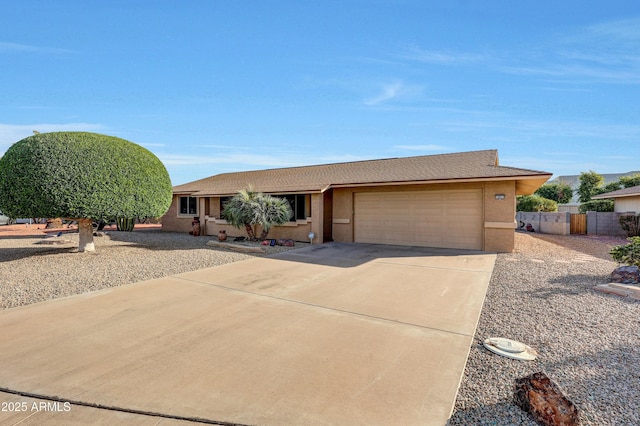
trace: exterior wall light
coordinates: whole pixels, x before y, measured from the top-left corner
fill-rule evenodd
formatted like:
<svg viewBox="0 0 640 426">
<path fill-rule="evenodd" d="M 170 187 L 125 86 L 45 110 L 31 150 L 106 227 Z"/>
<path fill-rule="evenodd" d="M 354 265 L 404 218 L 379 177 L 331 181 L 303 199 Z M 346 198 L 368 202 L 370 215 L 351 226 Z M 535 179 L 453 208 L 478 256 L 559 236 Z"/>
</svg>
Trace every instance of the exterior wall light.
<svg viewBox="0 0 640 426">
<path fill-rule="evenodd" d="M 505 194 L 495 194 L 495 199 L 498 200 L 504 200 L 505 198 Z"/>
</svg>

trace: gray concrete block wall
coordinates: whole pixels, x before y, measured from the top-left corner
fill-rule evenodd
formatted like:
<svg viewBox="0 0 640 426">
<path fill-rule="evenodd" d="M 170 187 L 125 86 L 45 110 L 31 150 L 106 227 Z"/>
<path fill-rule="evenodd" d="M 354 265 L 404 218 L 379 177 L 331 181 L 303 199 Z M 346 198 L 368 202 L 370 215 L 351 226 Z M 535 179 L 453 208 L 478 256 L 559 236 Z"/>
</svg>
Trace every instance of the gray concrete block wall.
<svg viewBox="0 0 640 426">
<path fill-rule="evenodd" d="M 591 235 L 604 235 L 626 237 L 626 232 L 621 227 L 619 223 L 619 217 L 621 216 L 636 213 L 605 212 L 587 212 L 587 233 Z"/>
<path fill-rule="evenodd" d="M 564 235 L 570 235 L 570 212 L 547 213 L 539 212 L 517 212 L 516 217 L 517 225 L 517 229 L 524 230 L 525 225 L 530 223 L 537 232 L 549 234 Z M 623 215 L 635 215 L 635 212 L 629 212 L 625 213 L 617 212 L 587 212 L 587 234 L 592 235 L 602 235 L 626 237 L 626 233 L 619 224 L 619 217 Z"/>
<path fill-rule="evenodd" d="M 518 229 L 524 230 L 525 224 L 531 224 L 536 232 L 560 235 L 570 235 L 570 212 L 555 212 L 551 213 L 541 212 L 517 212 L 516 219 L 518 225 Z"/>
</svg>

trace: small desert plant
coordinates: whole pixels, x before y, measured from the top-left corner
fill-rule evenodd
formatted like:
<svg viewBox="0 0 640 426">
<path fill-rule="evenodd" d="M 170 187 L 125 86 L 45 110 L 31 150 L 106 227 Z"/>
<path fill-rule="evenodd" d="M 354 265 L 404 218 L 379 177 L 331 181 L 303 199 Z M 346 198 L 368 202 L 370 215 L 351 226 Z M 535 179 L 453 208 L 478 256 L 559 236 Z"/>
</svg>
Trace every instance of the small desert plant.
<svg viewBox="0 0 640 426">
<path fill-rule="evenodd" d="M 619 222 L 622 228 L 626 232 L 628 237 L 640 236 L 640 215 L 625 215 L 619 217 Z"/>
<path fill-rule="evenodd" d="M 631 266 L 636 266 L 640 267 L 640 236 L 635 236 L 627 239 L 630 243 L 623 245 L 618 245 L 611 249 L 610 253 L 613 259 L 618 262 L 624 264 Z"/>
<path fill-rule="evenodd" d="M 135 219 L 131 218 L 117 218 L 116 220 L 117 230 L 120 231 L 130 232 L 133 231 L 135 224 Z"/>
</svg>

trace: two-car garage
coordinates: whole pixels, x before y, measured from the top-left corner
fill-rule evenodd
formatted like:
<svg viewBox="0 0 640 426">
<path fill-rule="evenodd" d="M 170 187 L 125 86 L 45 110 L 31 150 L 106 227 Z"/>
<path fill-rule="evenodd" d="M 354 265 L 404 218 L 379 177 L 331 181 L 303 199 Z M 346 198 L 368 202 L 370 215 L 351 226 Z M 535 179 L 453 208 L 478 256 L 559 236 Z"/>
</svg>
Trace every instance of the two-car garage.
<svg viewBox="0 0 640 426">
<path fill-rule="evenodd" d="M 404 191 L 386 192 L 354 192 L 354 242 L 466 249 L 483 250 L 483 189 L 463 189 L 457 190 Z"/>
</svg>

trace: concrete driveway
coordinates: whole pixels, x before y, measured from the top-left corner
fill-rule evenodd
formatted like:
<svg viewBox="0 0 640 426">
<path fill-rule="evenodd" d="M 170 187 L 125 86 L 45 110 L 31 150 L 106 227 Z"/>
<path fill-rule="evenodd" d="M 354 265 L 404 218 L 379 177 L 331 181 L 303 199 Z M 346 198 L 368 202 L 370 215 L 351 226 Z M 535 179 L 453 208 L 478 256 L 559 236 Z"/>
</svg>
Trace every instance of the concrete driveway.
<svg viewBox="0 0 640 426">
<path fill-rule="evenodd" d="M 496 255 L 475 252 L 376 245 L 330 243 L 287 252 L 268 258 L 259 258 L 0 312 L 0 383 L 0 424 L 188 424 L 200 421 L 214 424 L 307 425 L 364 424 L 443 425 L 450 415 L 494 264 Z"/>
</svg>

